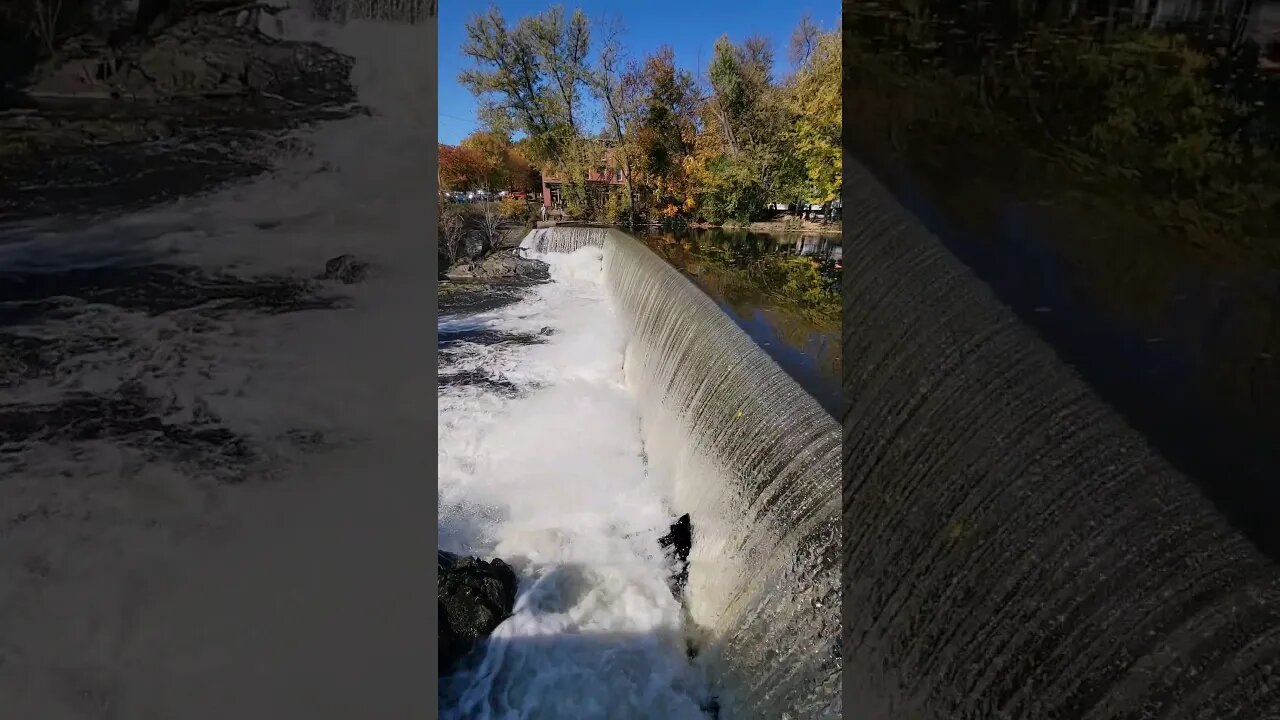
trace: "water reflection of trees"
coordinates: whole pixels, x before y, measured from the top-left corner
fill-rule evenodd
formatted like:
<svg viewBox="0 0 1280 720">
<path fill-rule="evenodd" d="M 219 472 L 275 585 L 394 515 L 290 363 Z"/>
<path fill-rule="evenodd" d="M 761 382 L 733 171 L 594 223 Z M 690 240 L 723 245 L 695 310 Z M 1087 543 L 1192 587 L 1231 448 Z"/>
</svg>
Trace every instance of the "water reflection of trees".
<svg viewBox="0 0 1280 720">
<path fill-rule="evenodd" d="M 647 241 L 656 251 L 674 265 L 698 277 L 704 284 L 713 283 L 727 301 L 743 304 L 758 303 L 767 297 L 769 305 L 802 316 L 812 325 L 823 328 L 839 327 L 839 243 L 829 236 L 811 235 L 773 235 L 743 231 L 716 230 L 712 231 L 688 230 L 651 235 Z"/>
<path fill-rule="evenodd" d="M 1043 173 L 1111 193 L 1122 192 L 1152 223 L 1195 245 L 1231 245 L 1237 254 L 1265 255 L 1278 264 L 1276 243 L 1269 235 L 1280 199 L 1280 163 L 1273 162 L 1280 141 L 1280 77 L 1267 71 L 1276 2 L 1139 0 L 1127 5 L 1114 0 L 893 0 L 885 2 L 846 1 L 846 83 L 856 94 L 873 93 L 890 99 L 892 141 L 898 144 L 958 139 L 999 141 L 1002 148 L 1026 147 Z"/>
<path fill-rule="evenodd" d="M 1127 326 L 1137 337 L 1179 348 L 1196 373 L 1196 381 L 1238 419 L 1280 431 L 1280 296 L 1280 164 L 1275 157 L 1280 148 L 1280 0 L 883 0 L 845 0 L 845 103 L 852 113 L 846 134 L 852 151 L 900 191 L 909 190 L 970 242 L 986 242 L 997 257 L 1036 243 L 1049 249 L 1060 282 L 1070 284 L 1107 322 Z M 1029 282 L 1045 277 L 1039 267 L 1027 269 Z"/>
</svg>

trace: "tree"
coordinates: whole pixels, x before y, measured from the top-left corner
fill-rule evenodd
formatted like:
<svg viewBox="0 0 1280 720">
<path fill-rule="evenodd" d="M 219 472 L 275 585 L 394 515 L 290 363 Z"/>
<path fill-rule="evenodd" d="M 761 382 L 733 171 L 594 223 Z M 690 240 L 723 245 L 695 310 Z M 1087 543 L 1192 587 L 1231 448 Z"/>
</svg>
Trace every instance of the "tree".
<svg viewBox="0 0 1280 720">
<path fill-rule="evenodd" d="M 462 140 L 459 147 L 470 152 L 474 157 L 479 177 L 486 190 L 505 189 L 511 184 L 511 166 L 509 157 L 511 146 L 509 138 L 491 131 L 477 130 Z"/>
<path fill-rule="evenodd" d="M 456 262 L 462 251 L 463 247 L 465 224 L 463 217 L 457 211 L 449 210 L 441 213 L 440 218 L 439 238 L 442 242 L 443 253 L 450 264 Z"/>
<path fill-rule="evenodd" d="M 627 83 L 622 67 L 622 47 L 619 41 L 620 28 L 616 28 L 608 34 L 599 55 L 597 67 L 589 77 L 589 85 L 604 108 L 606 120 L 605 139 L 613 148 L 617 160 L 621 161 L 627 193 L 626 211 L 629 225 L 635 226 L 635 195 L 633 183 L 633 163 L 634 144 L 625 129 L 634 126 L 638 116 L 638 109 L 633 85 Z"/>
<path fill-rule="evenodd" d="M 785 139 L 793 149 L 807 189 L 805 200 L 826 206 L 838 197 L 842 187 L 841 154 L 842 112 L 841 35 L 834 31 L 814 36 L 805 60 L 790 79 L 786 91 L 786 103 L 790 120 Z M 808 32 L 803 23 L 796 33 Z"/>
<path fill-rule="evenodd" d="M 525 192 L 533 192 L 541 189 L 541 172 L 530 163 L 518 145 L 514 145 L 507 149 L 507 172 L 510 178 L 509 187 L 512 191 Z"/>
<path fill-rule="evenodd" d="M 716 41 L 708 73 L 712 94 L 711 101 L 708 106 L 716 121 L 715 125 L 722 135 L 728 151 L 735 152 L 739 149 L 736 130 L 745 114 L 748 92 L 737 49 L 726 35 Z"/>
<path fill-rule="evenodd" d="M 806 16 L 797 28 L 789 51 L 796 73 L 782 85 L 773 81 L 774 51 L 765 39 L 752 36 L 737 46 L 727 36 L 718 39 L 703 84 L 686 70 L 680 69 L 670 48 L 663 48 L 638 63 L 626 61 L 618 27 L 598 31 L 595 56 L 585 15 L 558 7 L 521 19 L 511 28 L 496 8 L 470 19 L 463 51 L 477 65 L 459 78 L 480 99 L 485 130 L 462 144 L 482 157 L 482 172 L 514 186 L 522 175 L 537 183 L 532 166 L 550 169 L 563 181 L 560 193 L 570 217 L 589 217 L 603 211 L 634 224 L 640 216 L 673 218 L 700 215 L 711 220 L 749 220 L 759 215 L 767 201 L 781 198 L 828 202 L 840 188 L 840 52 L 837 33 L 824 33 Z M 620 167 L 626 180 L 625 204 L 617 198 L 602 198 L 587 178 L 598 167 Z M 584 105 L 587 95 L 597 100 L 604 126 L 597 134 L 588 125 Z M 522 135 L 515 146 L 505 139 Z"/>
<path fill-rule="evenodd" d="M 559 167 L 567 164 L 574 144 L 581 139 L 579 124 L 582 113 L 581 87 L 589 75 L 586 63 L 591 41 L 586 18 L 579 10 L 567 19 L 562 7 L 557 6 L 539 15 L 523 18 L 511 30 L 497 7 L 475 16 L 466 25 L 467 38 L 462 49 L 463 54 L 475 61 L 476 67 L 461 74 L 459 80 L 481 101 L 480 116 L 492 131 L 509 136 L 519 131 L 529 138 L 529 159 L 538 163 L 551 163 Z"/>
<path fill-rule="evenodd" d="M 760 214 L 766 200 L 777 193 L 781 171 L 786 165 L 786 150 L 783 139 L 791 121 L 782 91 L 772 83 L 773 54 L 767 40 L 757 37 L 748 38 L 741 46 L 736 46 L 725 36 L 717 41 L 708 71 L 709 97 L 703 112 L 704 137 L 699 137 L 700 176 L 710 190 L 707 200 L 713 207 L 734 207 L 729 216 L 741 220 Z M 749 175 L 752 179 L 749 188 L 735 185 Z M 754 202 L 759 206 L 747 209 Z"/>
<path fill-rule="evenodd" d="M 484 167 L 482 158 L 474 150 L 462 147 L 438 144 L 438 179 L 441 190 L 460 190 L 472 188 L 482 179 Z"/>
<path fill-rule="evenodd" d="M 501 238 L 504 218 L 494 203 L 485 203 L 479 219 L 479 234 L 481 243 L 480 254 L 486 254 L 496 246 Z"/>
<path fill-rule="evenodd" d="M 811 16 L 806 13 L 801 19 L 791 37 L 789 49 L 789 59 L 793 67 L 799 68 L 807 64 L 816 47 L 822 32 L 820 27 L 812 21 Z"/>
<path fill-rule="evenodd" d="M 22 33 L 38 42 L 40 52 L 47 56 L 53 56 L 67 26 L 75 21 L 75 14 L 84 12 L 83 4 L 73 1 L 65 3 L 61 0 L 7 0 L 0 4 L 0 24 L 10 23 L 20 29 Z"/>
<path fill-rule="evenodd" d="M 646 57 L 642 66 L 629 71 L 623 81 L 638 95 L 638 111 L 629 132 L 635 151 L 636 162 L 633 171 L 642 192 L 657 211 L 669 207 L 668 216 L 691 211 L 696 204 L 687 166 L 697 134 L 697 113 L 700 101 L 695 80 L 689 72 L 676 68 L 674 54 L 668 46 Z"/>
</svg>

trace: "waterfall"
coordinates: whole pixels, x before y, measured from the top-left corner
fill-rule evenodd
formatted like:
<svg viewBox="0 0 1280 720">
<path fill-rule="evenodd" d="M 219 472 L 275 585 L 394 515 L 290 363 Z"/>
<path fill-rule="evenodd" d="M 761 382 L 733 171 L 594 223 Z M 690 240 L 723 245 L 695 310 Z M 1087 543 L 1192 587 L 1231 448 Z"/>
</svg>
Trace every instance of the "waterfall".
<svg viewBox="0 0 1280 720">
<path fill-rule="evenodd" d="M 867 170 L 845 155 L 844 345 L 846 414 L 844 420 L 845 680 L 852 718 L 1247 718 L 1280 716 L 1280 572 L 1216 512 L 1187 479 L 1154 452 L 984 286 L 894 201 Z"/>
<path fill-rule="evenodd" d="M 626 330 L 625 378 L 640 404 L 646 455 L 653 475 L 669 479 L 674 511 L 691 515 L 694 533 L 686 600 L 693 625 L 699 630 L 702 656 L 721 671 L 723 717 L 812 718 L 840 717 L 839 578 L 839 436 L 836 422 L 707 297 L 677 271 L 632 237 L 614 229 L 566 227 L 531 231 L 521 246 L 528 251 L 566 253 L 587 245 L 602 247 L 608 295 Z"/>
<path fill-rule="evenodd" d="M 537 253 L 569 253 L 579 248 L 589 246 L 604 247 L 608 234 L 603 228 L 566 226 L 532 230 L 519 246 L 524 250 Z"/>
</svg>

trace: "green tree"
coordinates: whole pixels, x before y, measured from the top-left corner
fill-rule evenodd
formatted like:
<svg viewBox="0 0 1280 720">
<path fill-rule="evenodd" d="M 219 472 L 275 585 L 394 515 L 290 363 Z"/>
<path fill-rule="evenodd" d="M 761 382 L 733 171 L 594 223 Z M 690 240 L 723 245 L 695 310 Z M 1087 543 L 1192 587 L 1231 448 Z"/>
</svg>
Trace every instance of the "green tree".
<svg viewBox="0 0 1280 720">
<path fill-rule="evenodd" d="M 664 47 L 646 58 L 642 66 L 631 69 L 625 81 L 639 97 L 637 113 L 629 133 L 635 148 L 636 163 L 635 174 L 648 210 L 659 215 L 665 207 L 673 208 L 670 214 L 687 211 L 693 203 L 693 194 L 686 167 L 693 150 L 697 129 L 696 115 L 700 101 L 694 77 L 689 72 L 676 68 L 673 50 Z"/>
<path fill-rule="evenodd" d="M 491 130 L 507 137 L 518 131 L 528 136 L 529 160 L 561 166 L 570 158 L 572 146 L 581 139 L 582 89 L 590 74 L 587 62 L 590 46 L 590 36 L 586 17 L 580 10 L 567 17 L 562 6 L 555 6 L 541 14 L 521 19 L 514 28 L 509 28 L 500 10 L 494 7 L 468 21 L 462 53 L 476 62 L 476 67 L 460 74 L 459 81 L 480 99 L 480 116 Z"/>
<path fill-rule="evenodd" d="M 723 37 L 717 40 L 708 72 L 709 94 L 703 113 L 704 137 L 700 138 L 702 159 L 700 175 L 708 188 L 705 204 L 710 215 L 724 214 L 740 221 L 752 219 L 761 213 L 766 202 L 787 184 L 785 171 L 790 164 L 784 138 L 792 121 L 784 90 L 772 83 L 773 53 L 767 41 L 758 37 L 748 38 L 740 47 Z M 751 184 L 739 187 L 735 185 L 749 178 Z"/>
<path fill-rule="evenodd" d="M 802 49 L 796 56 L 805 58 L 788 83 L 786 90 L 787 111 L 790 118 L 785 135 L 795 160 L 788 168 L 802 171 L 801 181 L 806 202 L 826 205 L 838 198 L 842 187 L 841 150 L 842 119 L 841 68 L 841 38 L 839 32 L 815 33 L 803 20 L 793 39 L 793 49 Z"/>
<path fill-rule="evenodd" d="M 507 189 L 512 180 L 512 170 L 510 164 L 511 143 L 507 138 L 490 131 L 478 130 L 462 140 L 460 144 L 461 148 L 471 151 L 476 159 L 478 175 L 487 190 Z"/>
</svg>

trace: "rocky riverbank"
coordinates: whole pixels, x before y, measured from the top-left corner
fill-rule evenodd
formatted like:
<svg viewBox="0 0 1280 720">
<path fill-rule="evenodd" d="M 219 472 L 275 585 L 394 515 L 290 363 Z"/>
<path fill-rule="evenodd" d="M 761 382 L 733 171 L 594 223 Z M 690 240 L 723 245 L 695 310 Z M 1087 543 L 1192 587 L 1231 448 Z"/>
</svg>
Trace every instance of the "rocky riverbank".
<svg viewBox="0 0 1280 720">
<path fill-rule="evenodd" d="M 460 262 L 450 267 L 445 274 L 447 279 L 461 281 L 531 281 L 544 280 L 549 277 L 547 264 L 541 261 L 520 256 L 512 249 L 501 249 L 479 260 Z"/>
<path fill-rule="evenodd" d="M 15 70 L 13 59 L 1 74 L 11 87 L 0 98 L 0 222 L 47 215 L 74 216 L 128 211 L 207 190 L 269 169 L 277 155 L 291 151 L 284 133 L 305 124 L 362 113 L 348 79 L 352 60 L 320 44 L 284 39 L 276 8 L 264 3 L 233 3 L 222 0 L 170 4 L 168 11 L 145 22 L 150 3 L 137 4 L 132 15 L 106 12 L 107 6 L 120 8 L 119 0 L 89 0 L 88 6 L 99 6 L 100 16 L 80 23 L 79 30 L 26 72 Z"/>
</svg>

